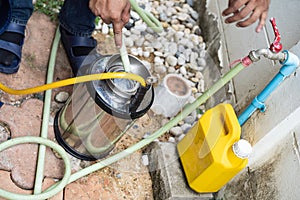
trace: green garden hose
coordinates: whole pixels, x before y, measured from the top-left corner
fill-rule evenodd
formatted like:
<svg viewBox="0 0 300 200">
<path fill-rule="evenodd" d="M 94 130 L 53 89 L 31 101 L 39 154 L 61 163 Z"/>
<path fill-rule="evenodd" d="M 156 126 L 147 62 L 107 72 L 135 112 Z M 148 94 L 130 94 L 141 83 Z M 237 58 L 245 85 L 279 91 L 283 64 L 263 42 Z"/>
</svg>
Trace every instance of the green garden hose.
<svg viewBox="0 0 300 200">
<path fill-rule="evenodd" d="M 110 165 L 131 154 L 147 145 L 168 131 L 191 113 L 201 105 L 217 91 L 221 88 L 240 72 L 244 67 L 243 63 L 239 63 L 215 83 L 211 88 L 206 91 L 192 103 L 188 105 L 175 117 L 162 127 L 156 131 L 150 136 L 131 146 L 125 150 L 81 170 L 71 175 L 71 166 L 69 156 L 61 146 L 43 137 L 28 136 L 15 138 L 7 141 L 0 144 L 0 152 L 15 145 L 27 143 L 36 143 L 50 147 L 61 156 L 65 164 L 65 173 L 63 178 L 45 191 L 41 192 L 40 186 L 35 186 L 36 189 L 33 195 L 17 194 L 0 189 L 0 196 L 9 199 L 16 199 L 20 200 L 24 199 L 29 200 L 37 200 L 50 198 L 59 192 L 63 190 L 66 185 L 75 181 L 87 175 Z M 152 29 L 157 32 L 161 32 L 162 28 L 158 20 L 150 14 L 141 9 L 134 0 L 129 0 L 133 8 L 147 24 Z M 49 65 L 54 66 L 56 50 L 57 50 L 57 44 L 60 39 L 59 31 L 57 31 L 55 37 L 50 59 Z M 48 107 L 51 105 L 45 105 L 43 110 L 48 110 Z M 36 183 L 40 184 L 41 180 L 37 178 Z M 39 169 L 43 169 L 43 162 L 39 168 Z M 50 98 L 48 94 L 46 99 Z M 39 176 L 38 172 L 35 176 Z M 51 80 L 51 73 L 49 76 Z M 49 70 L 52 74 L 52 70 Z"/>
<path fill-rule="evenodd" d="M 63 160 L 65 165 L 65 169 L 64 176 L 59 182 L 59 183 L 54 185 L 51 189 L 52 190 L 47 190 L 39 194 L 30 195 L 24 194 L 18 194 L 6 191 L 7 190 L 0 189 L 0 197 L 3 197 L 7 199 L 20 200 L 38 200 L 47 199 L 53 196 L 64 189 L 64 187 L 71 181 L 69 181 L 71 173 L 71 166 L 69 158 L 69 156 L 63 148 L 59 145 L 48 139 L 40 137 L 32 136 L 26 136 L 24 137 L 20 137 L 9 140 L 0 144 L 0 151 L 2 151 L 10 147 L 21 144 L 36 143 L 44 145 L 49 147 L 56 151 L 61 157 Z"/>
</svg>

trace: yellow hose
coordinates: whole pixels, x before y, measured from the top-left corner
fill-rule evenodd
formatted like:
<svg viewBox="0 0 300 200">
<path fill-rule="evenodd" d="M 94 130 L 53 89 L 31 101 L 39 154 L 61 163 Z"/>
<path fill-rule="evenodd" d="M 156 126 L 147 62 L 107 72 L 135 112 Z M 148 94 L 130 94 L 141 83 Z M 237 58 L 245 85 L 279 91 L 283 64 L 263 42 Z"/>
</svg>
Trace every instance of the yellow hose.
<svg viewBox="0 0 300 200">
<path fill-rule="evenodd" d="M 146 83 L 144 79 L 140 76 L 135 74 L 123 72 L 107 72 L 109 73 L 94 74 L 76 77 L 63 80 L 31 88 L 23 89 L 18 90 L 10 88 L 0 83 L 0 89 L 9 94 L 16 95 L 22 95 L 36 93 L 51 89 L 57 88 L 61 87 L 75 84 L 80 83 L 97 80 L 112 79 L 118 78 L 121 79 L 129 79 L 134 80 L 138 82 L 143 86 L 146 87 Z"/>
</svg>

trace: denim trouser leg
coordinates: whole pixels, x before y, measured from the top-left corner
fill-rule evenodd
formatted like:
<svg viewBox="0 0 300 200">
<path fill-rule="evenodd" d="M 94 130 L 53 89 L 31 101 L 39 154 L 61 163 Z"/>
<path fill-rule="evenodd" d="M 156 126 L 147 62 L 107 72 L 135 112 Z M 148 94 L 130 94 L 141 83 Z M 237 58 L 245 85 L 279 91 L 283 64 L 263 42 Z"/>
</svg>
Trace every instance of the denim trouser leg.
<svg viewBox="0 0 300 200">
<path fill-rule="evenodd" d="M 27 23 L 27 22 L 32 14 L 33 10 L 33 7 L 32 0 L 11 0 L 11 8 L 12 12 L 11 21 L 21 25 L 26 25 Z"/>
<path fill-rule="evenodd" d="M 92 33 L 95 27 L 94 23 L 95 19 L 95 15 L 91 11 L 89 8 L 89 0 L 65 0 L 60 12 L 59 17 L 60 22 L 63 27 L 68 31 L 73 34 L 77 36 L 90 36 Z M 11 0 L 12 17 L 11 21 L 12 21 L 21 25 L 26 25 L 26 24 L 33 12 L 33 7 L 32 0 Z"/>
<path fill-rule="evenodd" d="M 1 0 L 0 3 L 0 35 L 5 31 L 10 21 L 11 17 L 11 9 L 9 0 Z"/>
<path fill-rule="evenodd" d="M 92 33 L 95 27 L 94 23 L 95 19 L 96 16 L 93 14 L 89 8 L 89 0 L 65 0 L 64 3 L 63 7 L 61 9 L 59 16 L 60 24 L 69 32 L 77 36 L 91 36 Z"/>
</svg>

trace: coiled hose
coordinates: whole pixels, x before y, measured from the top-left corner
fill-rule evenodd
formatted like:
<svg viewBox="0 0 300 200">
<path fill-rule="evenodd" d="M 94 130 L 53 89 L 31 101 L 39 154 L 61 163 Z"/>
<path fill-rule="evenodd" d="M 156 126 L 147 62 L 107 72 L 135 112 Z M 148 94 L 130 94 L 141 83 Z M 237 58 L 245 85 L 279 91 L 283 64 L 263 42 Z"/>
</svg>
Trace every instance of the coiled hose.
<svg viewBox="0 0 300 200">
<path fill-rule="evenodd" d="M 46 139 L 46 134 L 42 133 L 47 129 L 48 121 L 45 121 L 46 125 L 42 127 L 42 132 L 41 137 L 29 136 L 15 138 L 7 141 L 0 144 L 0 152 L 8 148 L 19 144 L 30 143 L 34 143 L 41 144 L 40 147 L 48 146 L 58 153 L 63 159 L 65 166 L 65 173 L 63 178 L 45 191 L 41 192 L 41 186 L 43 175 L 44 163 L 39 163 L 40 160 L 44 160 L 44 152 L 40 154 L 39 150 L 38 166 L 36 176 L 35 186 L 33 195 L 17 194 L 0 189 L 0 197 L 9 199 L 28 200 L 34 200 L 47 199 L 62 191 L 66 185 L 75 181 L 78 179 L 112 164 L 142 148 L 155 140 L 176 125 L 201 105 L 217 91 L 221 88 L 243 69 L 244 69 L 244 65 L 240 62 L 214 84 L 211 88 L 206 91 L 192 103 L 187 105 L 179 114 L 162 127 L 156 131 L 150 136 L 131 146 L 125 150 L 118 153 L 98 162 L 97 163 L 71 174 L 71 167 L 68 155 L 62 147 L 48 139 Z M 60 37 L 59 31 L 57 29 L 50 57 L 49 66 L 54 66 L 55 57 Z M 2 90 L 12 94 L 27 94 L 34 91 L 33 89 L 18 91 L 8 88 L 2 85 Z M 134 0 L 130 0 L 132 6 L 144 20 L 148 19 L 149 15 L 139 8 Z M 47 83 L 44 87 L 34 90 L 37 91 L 42 91 L 46 89 L 46 95 L 50 88 L 61 87 L 58 83 L 53 83 L 53 85 Z M 49 102 L 44 107 L 44 112 L 49 115 L 50 104 L 49 103 L 51 95 L 47 94 L 45 97 L 45 102 Z M 150 27 L 156 31 L 160 31 L 162 30 L 160 25 L 156 26 L 152 23 L 150 23 Z M 70 81 L 70 84 L 79 83 L 78 77 L 74 80 Z M 53 76 L 53 70 L 48 70 L 48 77 Z M 90 80 L 94 80 L 93 78 L 101 79 L 99 75 L 96 77 L 89 76 Z M 138 81 L 142 84 L 143 81 L 139 79 Z M 63 81 L 60 84 L 65 84 Z M 43 125 L 44 125 L 44 119 L 43 120 Z"/>
</svg>

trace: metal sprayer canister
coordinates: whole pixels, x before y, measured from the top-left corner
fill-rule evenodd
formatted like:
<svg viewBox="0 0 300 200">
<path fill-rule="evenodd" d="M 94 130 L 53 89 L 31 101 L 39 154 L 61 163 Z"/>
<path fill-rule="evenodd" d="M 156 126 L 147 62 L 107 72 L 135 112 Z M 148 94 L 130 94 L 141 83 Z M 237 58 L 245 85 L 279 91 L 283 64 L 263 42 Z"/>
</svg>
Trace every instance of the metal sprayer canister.
<svg viewBox="0 0 300 200">
<path fill-rule="evenodd" d="M 116 143 L 125 132 L 129 129 L 136 119 L 144 115 L 150 108 L 153 102 L 154 96 L 153 88 L 150 84 L 146 87 L 141 86 L 138 82 L 127 79 L 106 79 L 108 80 L 93 81 L 74 85 L 73 92 L 62 109 L 57 114 L 55 118 L 55 124 L 54 128 L 56 139 L 60 145 L 64 147 L 67 152 L 77 158 L 85 160 L 94 160 L 102 158 L 109 154 L 114 147 Z M 118 54 L 111 56 L 105 56 L 100 58 L 84 71 L 86 74 L 90 74 L 110 72 L 122 72 L 124 70 L 120 55 Z M 129 56 L 131 70 L 130 72 L 138 75 L 146 79 L 150 77 L 150 73 L 140 60 L 130 55 Z"/>
</svg>

